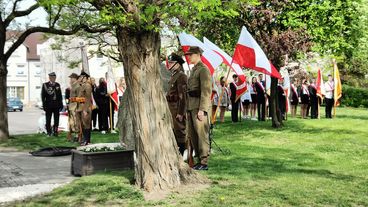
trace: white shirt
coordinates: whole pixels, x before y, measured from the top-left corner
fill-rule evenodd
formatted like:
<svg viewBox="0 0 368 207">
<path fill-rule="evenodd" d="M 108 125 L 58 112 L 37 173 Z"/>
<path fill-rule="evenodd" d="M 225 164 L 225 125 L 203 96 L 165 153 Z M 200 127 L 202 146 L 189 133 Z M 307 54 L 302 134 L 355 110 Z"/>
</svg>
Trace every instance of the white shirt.
<svg viewBox="0 0 368 207">
<path fill-rule="evenodd" d="M 334 83 L 332 80 L 331 82 L 327 81 L 324 85 L 326 93 L 325 96 L 325 98 L 330 99 L 332 99 L 334 94 L 333 95 L 334 91 Z"/>
<path fill-rule="evenodd" d="M 250 91 L 252 87 L 250 84 L 247 84 L 247 90 L 241 97 L 241 102 L 242 102 L 246 100 L 250 100 L 248 101 L 252 102 L 251 94 Z"/>
</svg>

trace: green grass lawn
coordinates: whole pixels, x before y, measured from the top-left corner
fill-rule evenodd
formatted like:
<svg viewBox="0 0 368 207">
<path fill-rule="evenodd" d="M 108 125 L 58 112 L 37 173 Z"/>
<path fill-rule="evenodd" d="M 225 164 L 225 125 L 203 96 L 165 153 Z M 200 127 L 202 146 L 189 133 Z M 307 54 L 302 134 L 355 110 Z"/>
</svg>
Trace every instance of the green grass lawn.
<svg viewBox="0 0 368 207">
<path fill-rule="evenodd" d="M 210 159 L 210 170 L 206 172 L 201 172 L 211 179 L 212 183 L 209 188 L 194 194 L 189 194 L 174 193 L 165 200 L 157 201 L 144 201 L 141 191 L 129 183 L 134 175 L 130 172 L 100 174 L 81 178 L 66 186 L 55 190 L 51 193 L 41 197 L 17 203 L 18 206 L 160 206 L 314 206 L 368 206 L 368 110 L 362 109 L 338 108 L 337 113 L 337 118 L 332 120 L 323 119 L 319 120 L 305 120 L 288 118 L 284 128 L 276 130 L 271 128 L 271 122 L 262 123 L 253 121 L 244 121 L 233 125 L 227 117 L 227 122 L 216 126 L 214 133 L 216 143 L 221 147 L 231 151 L 231 155 L 222 155 L 216 147 Z M 25 143 L 36 138 L 28 137 L 16 137 L 7 144 L 10 145 L 22 142 L 22 147 L 27 148 Z"/>
</svg>

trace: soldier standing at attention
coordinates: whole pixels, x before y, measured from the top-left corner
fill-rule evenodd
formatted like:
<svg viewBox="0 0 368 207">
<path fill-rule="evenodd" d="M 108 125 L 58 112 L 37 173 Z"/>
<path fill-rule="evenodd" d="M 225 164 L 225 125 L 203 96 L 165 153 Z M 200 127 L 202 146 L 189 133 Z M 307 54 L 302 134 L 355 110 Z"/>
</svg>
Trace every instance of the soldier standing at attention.
<svg viewBox="0 0 368 207">
<path fill-rule="evenodd" d="M 195 152 L 196 156 L 199 158 L 199 162 L 195 165 L 194 165 L 193 169 L 198 170 L 208 170 L 208 160 L 210 152 L 209 127 L 209 119 L 208 115 L 210 114 L 212 85 L 211 80 L 211 76 L 209 71 L 207 67 L 201 62 L 201 58 L 202 50 L 198 47 L 190 47 L 188 51 L 185 55 L 189 56 L 190 63 L 195 65 L 193 66 L 190 76 L 188 80 L 187 100 L 188 122 L 188 137 L 193 145 Z"/>
<path fill-rule="evenodd" d="M 79 76 L 75 73 L 73 73 L 69 76 L 70 80 L 70 92 L 69 96 L 68 113 L 68 119 L 69 127 L 68 140 L 72 142 L 72 134 L 75 133 L 80 136 L 77 137 L 79 138 L 75 138 L 74 141 L 79 140 L 81 140 L 80 131 L 81 126 L 80 123 L 80 118 L 77 114 L 77 110 L 80 99 L 77 99 L 80 88 L 80 83 L 78 80 Z"/>
<path fill-rule="evenodd" d="M 77 112 L 81 118 L 81 122 L 83 138 L 81 145 L 87 145 L 90 143 L 91 133 L 91 127 L 92 105 L 92 88 L 91 83 L 89 77 L 90 77 L 87 73 L 83 72 L 80 75 L 81 84 L 80 88 L 78 92 L 78 97 L 81 101 L 79 103 L 78 107 Z"/>
<path fill-rule="evenodd" d="M 47 135 L 50 136 L 52 135 L 58 137 L 59 115 L 60 110 L 62 110 L 63 106 L 61 88 L 59 83 L 55 82 L 56 78 L 56 74 L 53 72 L 48 74 L 49 76 L 49 82 L 43 83 L 43 84 L 41 92 L 41 98 L 43 106 L 43 110 L 45 111 L 46 115 L 46 125 Z M 51 119 L 53 113 L 54 119 L 54 124 L 52 130 L 51 127 Z"/>
<path fill-rule="evenodd" d="M 184 118 L 186 107 L 186 98 L 187 80 L 187 76 L 184 74 L 182 65 L 185 61 L 179 56 L 174 53 L 168 57 L 168 64 L 169 68 L 168 68 L 171 73 L 171 77 L 169 81 L 169 89 L 166 96 L 173 121 L 173 129 L 175 136 L 181 155 L 183 155 L 186 148 L 186 132 L 185 134 L 186 124 Z"/>
</svg>

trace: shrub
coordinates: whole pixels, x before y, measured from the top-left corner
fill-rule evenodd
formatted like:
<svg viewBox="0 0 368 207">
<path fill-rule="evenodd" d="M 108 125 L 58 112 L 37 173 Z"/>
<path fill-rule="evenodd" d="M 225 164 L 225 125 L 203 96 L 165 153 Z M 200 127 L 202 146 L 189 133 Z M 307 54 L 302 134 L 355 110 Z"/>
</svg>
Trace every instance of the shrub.
<svg viewBox="0 0 368 207">
<path fill-rule="evenodd" d="M 358 88 L 345 85 L 343 85 L 343 96 L 341 100 L 341 105 L 345 106 L 354 107 L 361 107 L 368 108 L 368 89 Z"/>
</svg>

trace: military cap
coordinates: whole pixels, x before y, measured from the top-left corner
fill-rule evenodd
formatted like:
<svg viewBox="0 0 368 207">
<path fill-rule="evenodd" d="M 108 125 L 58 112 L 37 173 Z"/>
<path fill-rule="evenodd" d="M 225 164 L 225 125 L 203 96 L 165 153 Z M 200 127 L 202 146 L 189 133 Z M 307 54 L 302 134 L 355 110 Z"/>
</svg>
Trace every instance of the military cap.
<svg viewBox="0 0 368 207">
<path fill-rule="evenodd" d="M 75 73 L 71 73 L 73 74 L 69 75 L 69 78 L 74 78 L 78 79 L 79 76 Z"/>
<path fill-rule="evenodd" d="M 173 53 L 168 57 L 168 61 L 171 62 L 176 62 L 180 64 L 181 65 L 185 62 L 182 57 L 174 53 Z"/>
<path fill-rule="evenodd" d="M 80 75 L 80 76 L 84 76 L 88 78 L 89 76 L 90 78 L 90 75 L 83 71 L 82 71 Z"/>
<path fill-rule="evenodd" d="M 196 54 L 202 54 L 203 52 L 204 51 L 200 48 L 196 46 L 192 46 L 194 47 L 190 47 L 189 49 L 185 54 L 185 55 Z"/>
<path fill-rule="evenodd" d="M 51 76 L 56 76 L 55 72 L 52 72 L 47 75 Z"/>
</svg>

